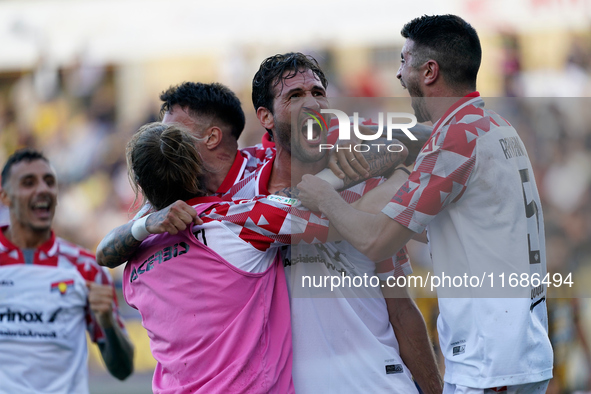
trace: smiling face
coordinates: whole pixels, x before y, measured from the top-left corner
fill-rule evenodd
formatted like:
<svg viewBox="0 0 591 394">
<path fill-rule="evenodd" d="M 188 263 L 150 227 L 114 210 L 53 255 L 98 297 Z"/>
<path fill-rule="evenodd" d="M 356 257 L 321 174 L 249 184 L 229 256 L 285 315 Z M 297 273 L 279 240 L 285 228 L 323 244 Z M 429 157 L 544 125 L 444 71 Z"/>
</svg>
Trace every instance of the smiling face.
<svg viewBox="0 0 591 394">
<path fill-rule="evenodd" d="M 310 70 L 298 71 L 293 78 L 285 79 L 273 88 L 274 97 L 273 106 L 273 131 L 276 144 L 283 149 L 291 153 L 292 159 L 296 159 L 302 162 L 317 162 L 326 156 L 326 151 L 320 152 L 319 145 L 326 142 L 327 130 L 321 129 L 313 122 L 314 128 L 313 139 L 307 140 L 307 119 L 313 119 L 305 112 L 317 111 L 328 108 L 328 102 L 325 89 L 316 75 Z M 296 111 L 298 124 L 294 129 L 299 132 L 292 133 L 292 114 Z M 288 70 L 283 77 L 289 74 Z"/>
<path fill-rule="evenodd" d="M 418 122 L 423 122 L 430 120 L 426 108 L 424 94 L 421 85 L 421 71 L 423 68 L 424 64 L 419 65 L 413 64 L 416 60 L 416 47 L 413 40 L 407 39 L 401 51 L 401 64 L 397 73 L 397 77 L 400 81 L 403 88 L 407 89 L 412 100 L 412 106 L 415 112 Z"/>
<path fill-rule="evenodd" d="M 40 159 L 29 161 L 21 161 L 13 165 L 9 173 L 9 178 L 0 193 L 0 197 L 3 204 L 9 207 L 11 223 L 11 227 L 25 231 L 40 232 L 50 231 L 57 203 L 57 181 L 55 172 L 47 161 Z"/>
</svg>

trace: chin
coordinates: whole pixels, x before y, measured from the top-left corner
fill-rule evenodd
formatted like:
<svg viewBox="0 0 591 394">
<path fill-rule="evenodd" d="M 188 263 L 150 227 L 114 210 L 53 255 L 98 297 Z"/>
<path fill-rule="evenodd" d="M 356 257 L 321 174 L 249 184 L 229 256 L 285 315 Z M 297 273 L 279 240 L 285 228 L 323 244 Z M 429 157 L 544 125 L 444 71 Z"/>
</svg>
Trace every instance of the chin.
<svg viewBox="0 0 591 394">
<path fill-rule="evenodd" d="M 30 226 L 29 226 L 33 231 L 37 232 L 41 232 L 50 231 L 51 229 L 51 222 L 47 223 L 40 223 L 30 224 Z"/>
</svg>

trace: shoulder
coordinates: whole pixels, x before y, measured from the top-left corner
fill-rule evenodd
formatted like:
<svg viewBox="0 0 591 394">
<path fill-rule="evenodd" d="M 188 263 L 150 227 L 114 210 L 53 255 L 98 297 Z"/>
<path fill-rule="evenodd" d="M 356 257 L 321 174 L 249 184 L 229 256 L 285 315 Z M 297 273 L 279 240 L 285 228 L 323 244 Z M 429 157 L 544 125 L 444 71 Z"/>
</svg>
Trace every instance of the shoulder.
<svg viewBox="0 0 591 394">
<path fill-rule="evenodd" d="M 97 263 L 95 255 L 87 249 L 58 237 L 56 237 L 56 242 L 58 257 L 59 258 L 58 263 L 61 266 L 70 266 L 76 269 L 85 280 L 94 281 L 100 283 L 109 283 L 109 277 L 107 271 Z"/>
</svg>

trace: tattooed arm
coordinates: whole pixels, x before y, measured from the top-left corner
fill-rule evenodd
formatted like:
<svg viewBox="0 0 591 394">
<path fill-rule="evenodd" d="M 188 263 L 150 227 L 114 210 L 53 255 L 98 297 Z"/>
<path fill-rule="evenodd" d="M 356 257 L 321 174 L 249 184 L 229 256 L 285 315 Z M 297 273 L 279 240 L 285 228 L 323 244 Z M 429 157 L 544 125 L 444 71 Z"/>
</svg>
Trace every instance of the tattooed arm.
<svg viewBox="0 0 591 394">
<path fill-rule="evenodd" d="M 142 243 L 134 238 L 131 231 L 134 222 L 130 222 L 111 230 L 100 243 L 97 248 L 96 254 L 97 262 L 102 266 L 113 268 L 126 262 L 137 250 Z M 148 218 L 146 222 L 146 228 L 149 233 L 156 234 L 167 232 L 174 235 L 183 230 L 192 223 L 201 224 L 201 220 L 198 217 L 194 208 L 184 202 L 179 200 L 157 212 L 152 213 Z"/>
<path fill-rule="evenodd" d="M 409 130 L 418 140 L 412 140 L 401 130 L 396 129 L 392 130 L 392 136 L 393 140 L 388 140 L 384 137 L 373 141 L 362 141 L 353 133 L 350 141 L 339 141 L 338 148 L 332 150 L 328 166 L 337 177 L 341 179 L 349 178 L 353 181 L 357 181 L 380 175 L 387 175 L 394 167 L 387 166 L 385 162 L 392 160 L 397 158 L 394 152 L 389 152 L 388 147 L 393 144 L 403 144 L 407 149 L 408 154 L 405 159 L 404 164 L 409 165 L 413 163 L 421 149 L 431 135 L 433 127 L 419 124 Z M 360 132 L 366 134 L 375 134 L 377 126 L 359 126 Z M 355 146 L 362 143 L 370 148 L 370 152 L 359 152 L 355 150 Z M 350 183 L 345 182 L 346 186 L 350 186 Z M 377 164 L 372 162 L 378 160 Z"/>
</svg>

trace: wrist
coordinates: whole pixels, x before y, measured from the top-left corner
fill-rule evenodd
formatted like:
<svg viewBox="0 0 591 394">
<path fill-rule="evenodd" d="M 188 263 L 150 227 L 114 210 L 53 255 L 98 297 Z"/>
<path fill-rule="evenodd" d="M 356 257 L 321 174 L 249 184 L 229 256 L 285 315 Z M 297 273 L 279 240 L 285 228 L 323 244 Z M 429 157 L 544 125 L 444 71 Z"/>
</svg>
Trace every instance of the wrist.
<svg viewBox="0 0 591 394">
<path fill-rule="evenodd" d="M 323 193 L 322 194 L 321 198 L 318 203 L 318 208 L 322 213 L 327 214 L 327 211 L 333 207 L 339 197 L 340 196 L 336 190 L 332 189 L 328 189 L 327 192 Z"/>
<path fill-rule="evenodd" d="M 132 236 L 138 241 L 142 241 L 146 239 L 151 234 L 147 229 L 146 222 L 149 217 L 152 214 L 149 214 L 135 221 L 132 226 L 131 231 Z"/>
<path fill-rule="evenodd" d="M 113 315 L 111 311 L 107 312 L 100 313 L 97 317 L 98 321 L 100 325 L 103 329 L 109 329 L 113 328 L 114 323 L 113 325 L 114 320 Z"/>
<path fill-rule="evenodd" d="M 393 170 L 395 171 L 399 170 L 405 173 L 410 176 L 411 172 L 411 171 L 404 167 L 398 166 L 400 167 L 397 167 Z"/>
</svg>

